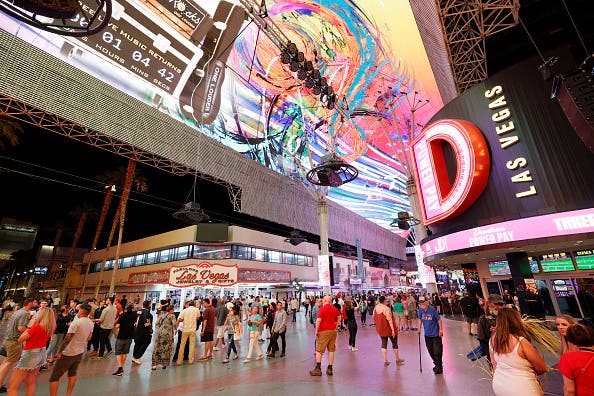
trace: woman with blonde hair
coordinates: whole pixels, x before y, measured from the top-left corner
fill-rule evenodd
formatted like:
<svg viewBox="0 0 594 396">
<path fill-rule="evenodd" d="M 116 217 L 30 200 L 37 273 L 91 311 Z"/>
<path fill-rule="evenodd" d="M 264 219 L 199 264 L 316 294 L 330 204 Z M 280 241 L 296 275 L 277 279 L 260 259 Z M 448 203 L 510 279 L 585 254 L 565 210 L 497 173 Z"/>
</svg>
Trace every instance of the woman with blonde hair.
<svg viewBox="0 0 594 396">
<path fill-rule="evenodd" d="M 35 322 L 32 326 L 22 333 L 18 340 L 19 343 L 24 343 L 23 351 L 20 359 L 8 384 L 7 394 L 10 396 L 18 396 L 18 390 L 22 382 L 26 380 L 26 396 L 34 396 L 36 389 L 36 380 L 40 367 L 46 362 L 46 346 L 49 339 L 54 332 L 56 325 L 55 315 L 50 308 L 45 308 L 38 311 Z"/>
<path fill-rule="evenodd" d="M 561 315 L 556 318 L 555 324 L 559 333 L 561 345 L 561 355 L 568 351 L 568 346 L 566 338 L 567 330 L 570 326 L 578 323 L 576 319 L 568 315 Z"/>
<path fill-rule="evenodd" d="M 502 308 L 497 314 L 495 331 L 489 342 L 489 347 L 494 370 L 493 385 L 494 393 L 498 396 L 542 396 L 543 392 L 537 376 L 547 371 L 546 364 L 530 341 L 528 334 L 519 312 L 511 308 Z"/>
</svg>

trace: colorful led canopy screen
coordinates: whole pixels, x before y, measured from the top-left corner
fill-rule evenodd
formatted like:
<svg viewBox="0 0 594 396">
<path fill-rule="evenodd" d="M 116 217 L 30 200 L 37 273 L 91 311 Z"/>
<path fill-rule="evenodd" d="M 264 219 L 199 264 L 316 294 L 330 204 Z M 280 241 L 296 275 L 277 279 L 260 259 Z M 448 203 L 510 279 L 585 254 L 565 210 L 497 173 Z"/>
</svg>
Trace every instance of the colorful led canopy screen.
<svg viewBox="0 0 594 396">
<path fill-rule="evenodd" d="M 310 156 L 316 165 L 334 142 L 336 152 L 360 171 L 355 181 L 330 190 L 329 198 L 362 216 L 386 228 L 399 211 L 410 211 L 406 190 L 406 173 L 400 161 L 402 142 L 405 146 L 443 104 L 409 3 L 405 1 L 357 0 L 286 0 L 266 1 L 268 16 L 313 64 L 337 95 L 343 116 L 328 107 L 280 58 L 281 50 L 253 23 L 237 21 L 245 15 L 229 2 L 215 1 L 117 0 L 109 27 L 97 35 L 76 39 L 37 31 L 0 13 L 0 28 L 22 39 L 184 123 L 269 168 L 290 178 L 303 180 L 301 166 L 310 170 Z M 415 115 L 413 123 L 407 99 L 409 95 L 426 103 Z M 228 16 L 229 24 L 219 23 Z"/>
<path fill-rule="evenodd" d="M 568 271 L 572 271 L 575 269 L 571 258 L 569 253 L 561 252 L 563 253 L 558 253 L 543 255 L 540 260 L 540 262 L 544 272 Z"/>
</svg>

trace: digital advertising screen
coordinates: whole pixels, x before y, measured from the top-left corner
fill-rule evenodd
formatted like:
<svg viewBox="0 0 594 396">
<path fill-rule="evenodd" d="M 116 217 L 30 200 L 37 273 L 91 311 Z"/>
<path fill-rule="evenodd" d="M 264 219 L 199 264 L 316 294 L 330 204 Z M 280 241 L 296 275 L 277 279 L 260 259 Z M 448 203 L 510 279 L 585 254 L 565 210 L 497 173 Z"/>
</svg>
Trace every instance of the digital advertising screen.
<svg viewBox="0 0 594 396">
<path fill-rule="evenodd" d="M 540 272 L 537 260 L 535 257 L 528 257 L 531 271 L 533 273 L 538 273 Z"/>
<path fill-rule="evenodd" d="M 590 270 L 594 269 L 594 250 L 582 250 L 574 252 L 575 261 L 579 270 Z"/>
<path fill-rule="evenodd" d="M 16 37 L 175 119 L 270 169 L 291 178 L 300 177 L 302 165 L 307 170 L 319 163 L 332 143 L 339 156 L 359 170 L 359 177 L 352 182 L 330 190 L 328 198 L 388 230 L 394 213 L 410 210 L 406 189 L 406 169 L 399 159 L 399 144 L 420 132 L 421 127 L 443 104 L 410 4 L 403 1 L 357 0 L 267 0 L 265 22 L 275 24 L 320 74 L 315 80 L 332 88 L 336 96 L 333 107 L 328 105 L 329 95 L 317 94 L 310 81 L 299 78 L 299 73 L 282 60 L 282 50 L 256 22 L 247 4 L 253 4 L 257 11 L 261 1 L 191 0 L 113 0 L 113 15 L 104 31 L 88 37 L 67 37 L 38 30 L 0 13 L 0 46 Z M 411 114 L 407 99 L 408 94 L 424 104 L 415 113 L 415 124 L 410 125 Z M 343 118 L 336 109 L 342 106 L 352 115 Z M 88 23 L 78 14 L 72 18 L 82 25 Z M 93 0 L 79 0 L 87 8 Z M 98 105 L 90 94 L 89 106 Z M 402 136 L 385 131 L 404 131 Z"/>
<path fill-rule="evenodd" d="M 501 275 L 510 275 L 511 273 L 509 267 L 509 265 L 507 261 L 496 261 L 494 262 L 490 262 L 488 263 L 490 274 L 494 276 Z"/>
<path fill-rule="evenodd" d="M 564 252 L 560 253 L 556 253 L 544 255 L 541 257 L 540 261 L 543 271 L 544 272 L 567 271 L 571 271 L 575 270 L 573 262 L 569 253 Z"/>
<path fill-rule="evenodd" d="M 556 297 L 571 297 L 575 295 L 574 287 L 569 279 L 560 279 L 552 281 L 552 286 L 554 293 Z"/>
</svg>

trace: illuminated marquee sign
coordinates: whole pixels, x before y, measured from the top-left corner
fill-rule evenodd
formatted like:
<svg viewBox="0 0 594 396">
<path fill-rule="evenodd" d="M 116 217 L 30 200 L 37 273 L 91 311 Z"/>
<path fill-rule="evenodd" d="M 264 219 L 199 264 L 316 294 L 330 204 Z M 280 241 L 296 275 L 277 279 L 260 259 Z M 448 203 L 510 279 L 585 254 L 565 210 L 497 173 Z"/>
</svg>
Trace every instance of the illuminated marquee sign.
<svg viewBox="0 0 594 396">
<path fill-rule="evenodd" d="M 426 257 L 475 247 L 554 236 L 594 232 L 594 208 L 521 219 L 479 227 L 454 233 L 428 241 L 421 246 Z"/>
<path fill-rule="evenodd" d="M 195 264 L 177 267 L 178 266 L 171 267 L 169 271 L 169 285 L 176 287 L 207 286 L 229 286 L 238 283 L 238 269 L 237 265 L 231 266 L 202 262 L 199 264 Z"/>
<path fill-rule="evenodd" d="M 431 224 L 458 215 L 470 207 L 483 191 L 488 181 L 490 166 L 490 160 L 488 148 L 486 141 L 480 130 L 473 124 L 467 121 L 445 119 L 436 122 L 427 127 L 412 143 L 412 152 L 415 169 L 415 175 L 421 201 L 423 220 L 424 224 Z M 455 154 L 457 169 L 454 183 L 450 185 L 442 146 L 444 142 L 452 146 Z"/>
</svg>

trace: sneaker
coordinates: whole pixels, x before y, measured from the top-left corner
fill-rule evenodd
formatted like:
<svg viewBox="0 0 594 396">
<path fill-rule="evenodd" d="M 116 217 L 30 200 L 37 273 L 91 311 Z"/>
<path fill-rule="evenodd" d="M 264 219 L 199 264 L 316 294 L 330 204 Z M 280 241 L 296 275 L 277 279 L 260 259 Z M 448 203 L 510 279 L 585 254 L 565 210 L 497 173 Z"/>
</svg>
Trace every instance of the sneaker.
<svg viewBox="0 0 594 396">
<path fill-rule="evenodd" d="M 326 372 L 326 373 L 328 376 L 332 376 L 333 374 L 333 368 L 330 366 L 328 366 Z"/>
<path fill-rule="evenodd" d="M 138 365 L 140 365 L 142 363 L 140 359 L 134 358 L 132 358 L 132 362 Z"/>
<path fill-rule="evenodd" d="M 438 374 L 442 374 L 443 372 L 443 368 L 441 367 L 435 367 L 434 366 L 433 371 L 436 375 Z"/>
<path fill-rule="evenodd" d="M 317 367 L 315 368 L 309 372 L 311 376 L 321 376 L 322 374 L 321 368 L 317 368 Z"/>
<path fill-rule="evenodd" d="M 213 351 L 219 351 L 222 350 L 218 347 L 213 347 Z"/>
<path fill-rule="evenodd" d="M 43 365 L 41 366 L 39 371 L 44 371 L 48 370 L 48 368 L 47 364 L 45 365 Z"/>
<path fill-rule="evenodd" d="M 123 367 L 118 367 L 118 369 L 111 375 L 118 376 L 122 376 L 123 374 Z"/>
<path fill-rule="evenodd" d="M 285 353 L 281 353 L 280 356 L 281 357 L 285 357 Z"/>
<path fill-rule="evenodd" d="M 4 386 L 0 386 L 0 393 L 7 393 L 7 388 Z"/>
<path fill-rule="evenodd" d="M 93 357 L 98 355 L 98 352 L 96 351 L 91 351 L 87 353 L 87 357 Z"/>
<path fill-rule="evenodd" d="M 353 348 L 352 346 L 351 351 L 354 352 L 358 351 L 358 348 L 354 347 Z"/>
<path fill-rule="evenodd" d="M 112 354 L 113 352 L 113 350 L 109 350 L 111 351 L 107 351 L 104 356 L 106 358 Z"/>
<path fill-rule="evenodd" d="M 221 362 L 224 363 L 228 363 L 231 361 L 227 358 L 226 358 Z"/>
</svg>

